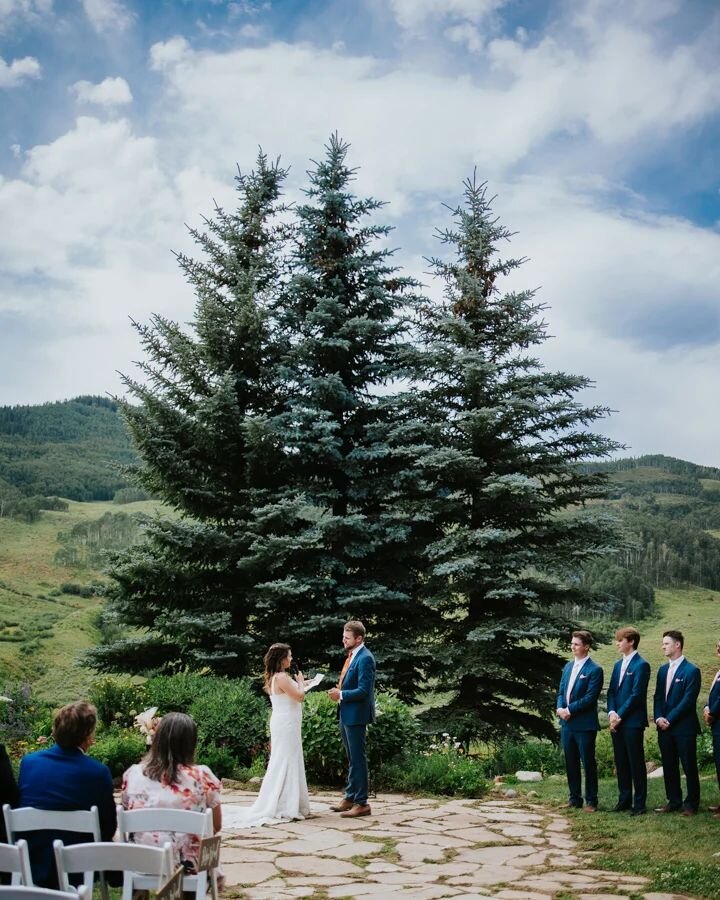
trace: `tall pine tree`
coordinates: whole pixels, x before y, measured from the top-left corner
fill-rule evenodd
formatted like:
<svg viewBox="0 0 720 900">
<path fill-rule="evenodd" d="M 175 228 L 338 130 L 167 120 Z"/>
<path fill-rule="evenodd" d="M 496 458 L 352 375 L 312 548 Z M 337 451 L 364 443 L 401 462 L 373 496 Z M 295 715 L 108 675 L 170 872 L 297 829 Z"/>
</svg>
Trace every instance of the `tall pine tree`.
<svg viewBox="0 0 720 900">
<path fill-rule="evenodd" d="M 430 719 L 464 739 L 479 735 L 491 738 L 521 731 L 552 735 L 550 711 L 562 663 L 552 644 L 566 643 L 573 625 L 560 612 L 564 603 L 586 602 L 577 575 L 580 563 L 604 551 L 614 535 L 612 519 L 580 509 L 586 502 L 603 494 L 603 476 L 582 472 L 576 463 L 609 454 L 617 445 L 588 429 L 608 412 L 602 407 L 585 407 L 575 396 L 590 385 L 587 378 L 547 371 L 532 352 L 547 339 L 542 305 L 535 303 L 532 291 L 500 291 L 501 281 L 520 266 L 523 260 L 500 257 L 500 247 L 511 235 L 493 215 L 485 186 L 472 179 L 465 182 L 464 204 L 453 210 L 454 226 L 438 234 L 450 257 L 430 260 L 435 274 L 445 287 L 444 303 L 426 307 L 421 321 L 425 351 L 425 388 L 417 399 L 433 436 L 434 448 L 423 457 L 435 522 L 443 528 L 443 536 L 428 545 L 427 597 L 441 614 L 435 663 L 438 695 L 445 700 L 428 714 Z"/>
<path fill-rule="evenodd" d="M 422 636 L 428 626 L 428 608 L 419 603 L 420 568 L 428 523 L 416 514 L 409 499 L 420 476 L 416 466 L 418 423 L 408 422 L 396 384 L 414 373 L 409 366 L 408 312 L 415 302 L 413 281 L 399 275 L 383 242 L 391 229 L 370 219 L 384 204 L 355 196 L 350 187 L 355 173 L 346 163 L 348 146 L 334 135 L 327 144 L 325 157 L 308 174 L 307 202 L 297 208 L 292 273 L 283 301 L 282 331 L 291 337 L 286 361 L 288 404 L 273 424 L 293 466 L 293 484 L 307 503 L 302 516 L 277 515 L 277 532 L 264 538 L 268 567 L 275 577 L 267 581 L 257 607 L 257 628 L 292 641 L 295 654 L 312 663 L 338 668 L 341 624 L 349 618 L 361 618 L 369 627 L 381 679 L 407 697 L 413 697 L 422 686 L 422 671 L 433 650 Z M 276 515 L 270 504 L 265 515 Z M 281 512 L 288 502 L 281 498 Z"/>
<path fill-rule="evenodd" d="M 220 673 L 242 674 L 255 666 L 260 649 L 252 634 L 256 584 L 266 576 L 254 548 L 258 526 L 256 511 L 285 484 L 284 453 L 267 421 L 283 407 L 285 396 L 278 367 L 287 349 L 275 322 L 281 278 L 281 239 L 276 220 L 284 171 L 261 153 L 254 173 L 237 175 L 238 211 L 230 214 L 218 207 L 203 231 L 190 232 L 203 253 L 202 261 L 179 255 L 179 264 L 197 294 L 195 313 L 190 330 L 156 315 L 149 325 L 136 324 L 147 358 L 141 365 L 146 380 L 125 379 L 132 402 L 123 402 L 124 413 L 143 462 L 135 472 L 136 481 L 175 509 L 179 515 L 157 519 L 148 530 L 148 541 L 114 560 L 112 606 L 123 624 L 134 629 L 125 639 L 96 649 L 90 656 L 96 667 L 138 672 L 180 663 L 196 667 L 208 665 Z"/>
</svg>

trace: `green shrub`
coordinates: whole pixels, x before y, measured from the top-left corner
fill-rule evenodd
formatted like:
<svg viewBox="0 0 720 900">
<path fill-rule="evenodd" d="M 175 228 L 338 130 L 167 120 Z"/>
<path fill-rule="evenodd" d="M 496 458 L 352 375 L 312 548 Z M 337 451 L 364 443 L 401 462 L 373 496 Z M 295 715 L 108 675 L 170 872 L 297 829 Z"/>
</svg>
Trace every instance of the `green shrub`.
<svg viewBox="0 0 720 900">
<path fill-rule="evenodd" d="M 34 697 L 30 684 L 23 682 L 8 682 L 0 686 L 0 695 L 9 697 L 12 703 L 0 702 L 0 734 L 4 743 L 25 742 L 31 741 L 38 736 L 48 736 L 51 730 L 53 714 L 51 707 L 46 703 Z"/>
<path fill-rule="evenodd" d="M 251 679 L 232 680 L 221 678 L 204 678 L 205 689 L 192 703 L 187 711 L 196 721 L 199 734 L 198 755 L 221 748 L 229 752 L 240 765 L 249 765 L 253 757 L 267 745 L 268 702 L 253 691 Z M 167 711 L 160 708 L 160 713 Z"/>
<path fill-rule="evenodd" d="M 108 766 L 113 777 L 120 777 L 128 767 L 140 761 L 147 749 L 144 737 L 134 730 L 114 728 L 103 733 L 89 749 L 88 754 Z"/>
<path fill-rule="evenodd" d="M 513 741 L 508 741 L 499 745 L 492 756 L 484 764 L 485 770 L 488 776 L 511 774 L 519 770 L 540 771 L 544 776 L 564 772 L 564 763 L 562 751 L 557 745 L 549 741 L 543 741 L 535 739 L 529 739 L 523 742 Z"/>
<path fill-rule="evenodd" d="M 135 716 L 150 706 L 145 685 L 138 682 L 126 676 L 107 676 L 94 683 L 89 692 L 89 699 L 97 707 L 99 721 L 107 728 L 115 726 L 123 728 L 133 727 Z"/>
<path fill-rule="evenodd" d="M 488 790 L 488 783 L 484 775 L 482 764 L 477 760 L 462 754 L 453 748 L 448 750 L 434 750 L 421 754 L 409 754 L 400 761 L 383 765 L 376 780 L 386 790 L 427 793 L 475 798 L 482 796 Z"/>
<path fill-rule="evenodd" d="M 238 769 L 238 759 L 225 747 L 205 746 L 198 751 L 197 760 L 198 763 L 208 766 L 218 778 L 222 778 L 233 777 Z"/>
<path fill-rule="evenodd" d="M 183 672 L 172 675 L 161 675 L 150 678 L 146 683 L 148 705 L 157 707 L 161 714 L 174 711 L 187 713 L 195 700 L 207 691 L 211 691 L 217 679 L 211 676 Z"/>
<path fill-rule="evenodd" d="M 337 707 L 323 691 L 308 695 L 304 704 L 303 727 L 303 744 L 307 776 L 311 782 L 330 785 L 342 783 L 346 776 L 348 763 L 340 734 Z M 408 706 L 390 694 L 380 694 L 377 699 L 377 722 L 368 728 L 367 746 L 368 758 L 371 773 L 379 768 L 382 763 L 390 762 L 418 746 L 418 728 L 416 720 Z"/>
<path fill-rule="evenodd" d="M 403 754 L 417 749 L 419 729 L 417 721 L 409 706 L 390 694 L 382 694 L 377 697 L 376 708 L 377 716 L 376 723 L 368 728 L 367 746 L 369 766 L 374 769 L 384 762 L 390 762 Z"/>
<path fill-rule="evenodd" d="M 347 772 L 347 759 L 340 735 L 337 711 L 337 705 L 331 701 L 323 691 L 307 695 L 304 705 L 302 729 L 303 745 L 307 777 L 310 782 L 328 785 L 335 785 L 342 782 Z"/>
<path fill-rule="evenodd" d="M 609 728 L 598 731 L 596 742 L 596 757 L 599 777 L 612 777 L 615 771 L 615 767 L 611 733 Z"/>
</svg>

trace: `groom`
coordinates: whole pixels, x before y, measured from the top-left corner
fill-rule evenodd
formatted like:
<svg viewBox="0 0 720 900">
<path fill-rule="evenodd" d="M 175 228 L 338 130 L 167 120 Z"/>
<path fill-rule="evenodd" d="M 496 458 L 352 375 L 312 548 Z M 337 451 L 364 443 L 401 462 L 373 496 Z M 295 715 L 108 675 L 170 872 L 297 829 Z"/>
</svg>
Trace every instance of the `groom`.
<svg viewBox="0 0 720 900">
<path fill-rule="evenodd" d="M 330 689 L 327 694 L 331 700 L 339 703 L 339 714 L 341 735 L 349 763 L 349 770 L 344 799 L 330 809 L 341 813 L 341 817 L 357 817 L 371 815 L 371 809 L 368 803 L 368 768 L 366 750 L 367 725 L 375 721 L 374 689 L 376 666 L 375 659 L 364 643 L 366 629 L 360 621 L 350 621 L 344 627 L 342 641 L 348 655 L 343 667 L 337 687 Z"/>
</svg>

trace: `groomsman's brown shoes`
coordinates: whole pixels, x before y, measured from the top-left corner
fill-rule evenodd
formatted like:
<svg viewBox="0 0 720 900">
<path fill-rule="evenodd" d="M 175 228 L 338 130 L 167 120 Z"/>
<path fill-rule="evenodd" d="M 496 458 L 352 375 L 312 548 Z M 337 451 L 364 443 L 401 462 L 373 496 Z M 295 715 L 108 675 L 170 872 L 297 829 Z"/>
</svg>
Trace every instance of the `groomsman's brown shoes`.
<svg viewBox="0 0 720 900">
<path fill-rule="evenodd" d="M 330 807 L 331 811 L 336 812 L 340 812 L 342 813 L 352 809 L 355 803 L 351 800 L 346 798 L 338 803 Z"/>
<path fill-rule="evenodd" d="M 346 818 L 351 818 L 371 815 L 371 808 L 368 804 L 362 805 L 358 804 L 354 804 L 351 809 L 341 813 L 341 817 Z"/>
</svg>

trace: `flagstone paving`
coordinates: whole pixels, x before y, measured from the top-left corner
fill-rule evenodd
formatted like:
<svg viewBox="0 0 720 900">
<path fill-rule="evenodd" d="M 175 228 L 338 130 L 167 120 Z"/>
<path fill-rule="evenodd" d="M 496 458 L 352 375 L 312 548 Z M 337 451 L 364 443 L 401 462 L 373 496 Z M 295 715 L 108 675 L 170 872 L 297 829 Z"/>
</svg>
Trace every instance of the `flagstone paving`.
<svg viewBox="0 0 720 900">
<path fill-rule="evenodd" d="M 490 896 L 502 900 L 547 900 L 558 894 L 583 900 L 627 900 L 628 894 L 646 900 L 690 900 L 679 895 L 645 892 L 649 879 L 591 868 L 592 854 L 580 851 L 570 836 L 568 821 L 559 814 L 536 805 L 510 800 L 448 800 L 415 798 L 398 795 L 380 795 L 372 800 L 372 816 L 358 819 L 343 819 L 329 809 L 337 794 L 316 793 L 311 797 L 314 816 L 304 821 L 223 833 L 223 866 L 226 877 L 225 898 L 240 900 L 285 900 L 326 897 L 330 900 L 401 898 L 408 900 L 479 900 Z M 240 791 L 226 791 L 223 804 L 249 805 L 256 795 Z"/>
</svg>

